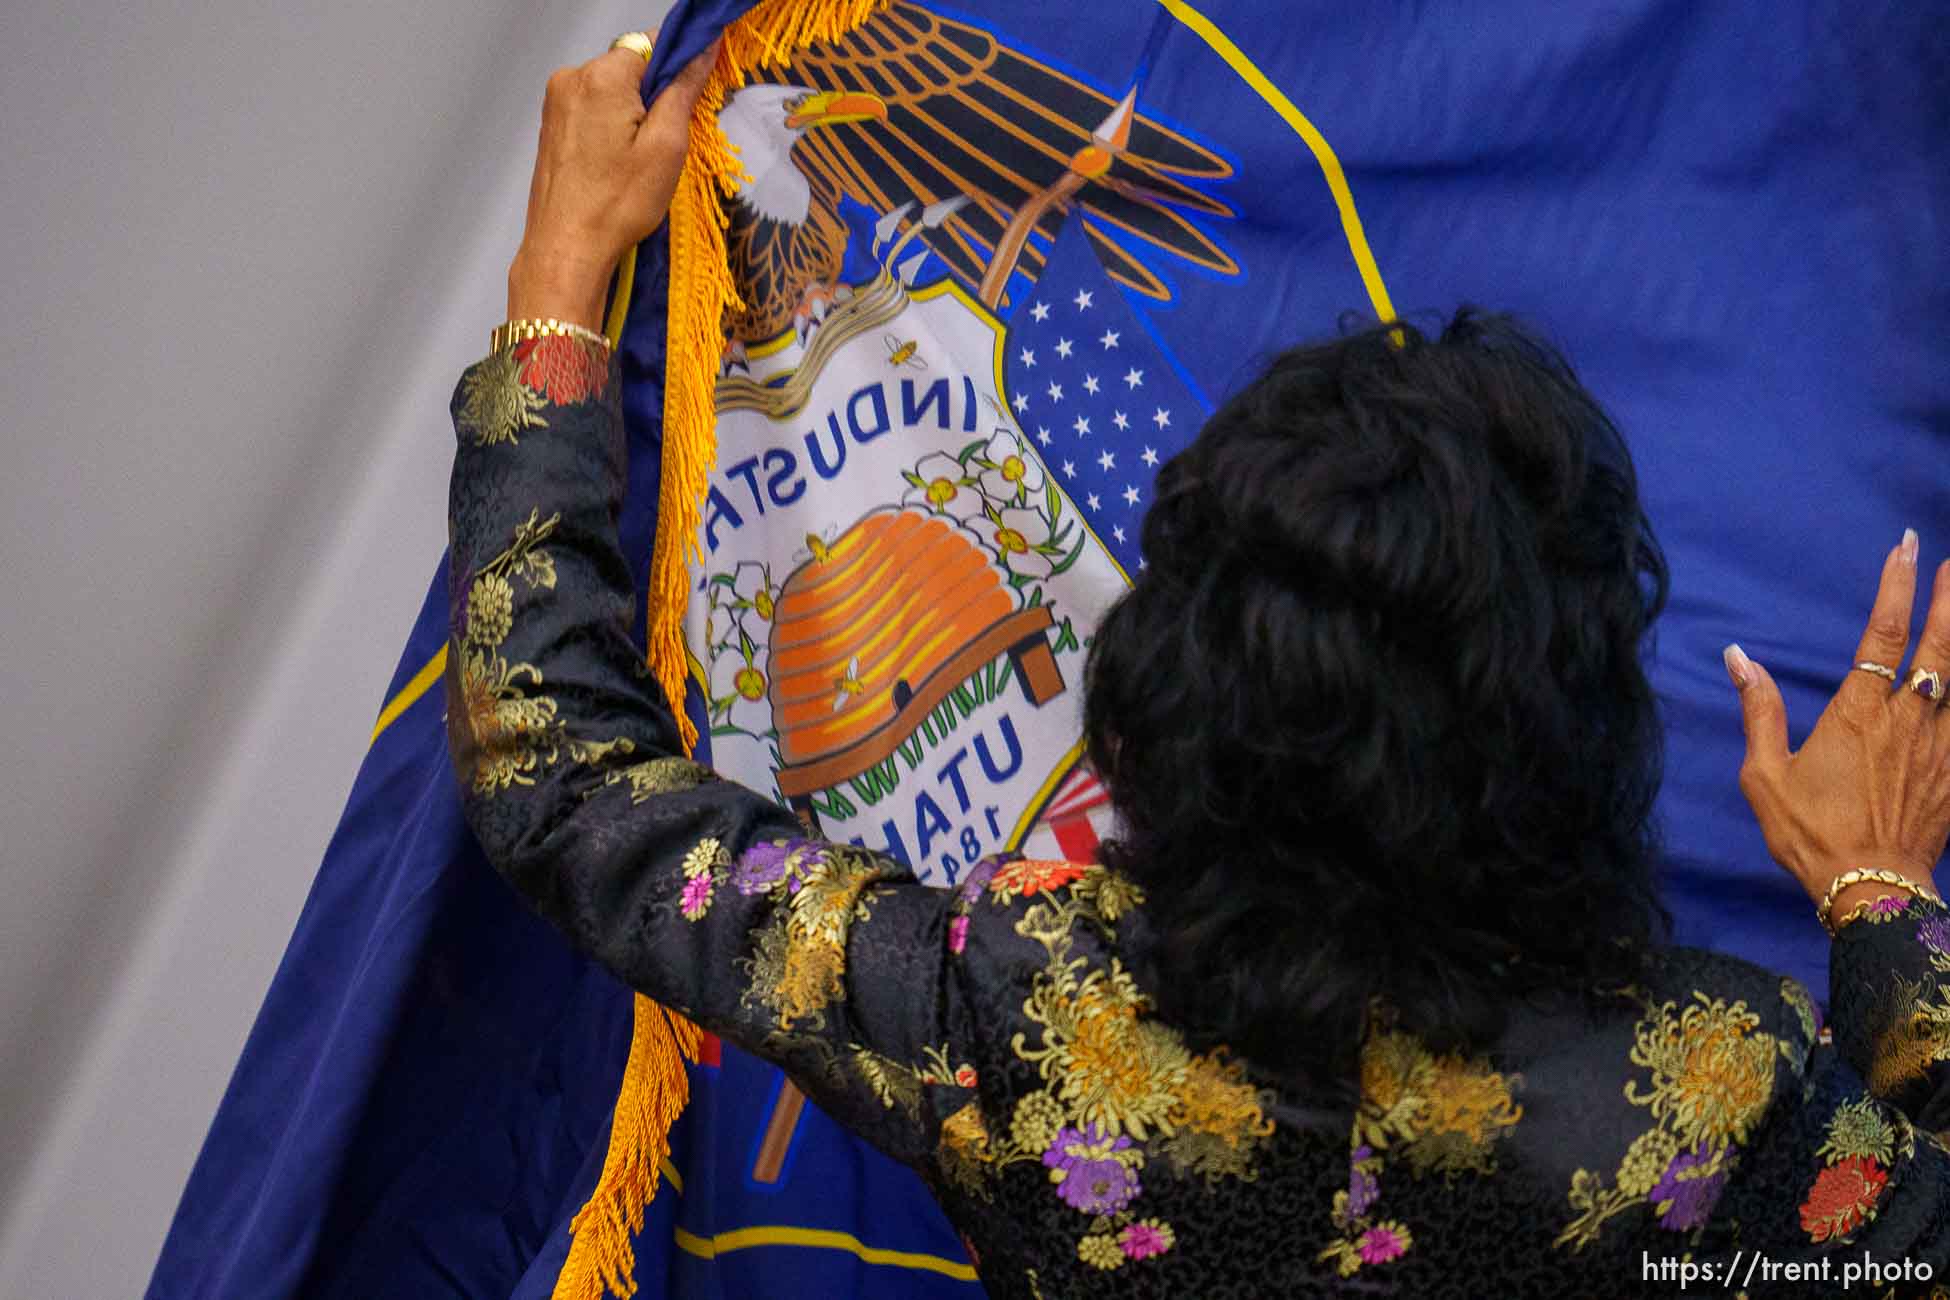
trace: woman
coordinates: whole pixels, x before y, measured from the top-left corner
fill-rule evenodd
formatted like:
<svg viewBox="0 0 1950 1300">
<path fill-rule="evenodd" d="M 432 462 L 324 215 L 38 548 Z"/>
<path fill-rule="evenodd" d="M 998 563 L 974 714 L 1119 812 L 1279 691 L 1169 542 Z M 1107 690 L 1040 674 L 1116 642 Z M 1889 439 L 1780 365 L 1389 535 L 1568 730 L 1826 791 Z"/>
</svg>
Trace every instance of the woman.
<svg viewBox="0 0 1950 1300">
<path fill-rule="evenodd" d="M 1639 652 L 1666 582 L 1618 436 L 1559 360 L 1505 323 L 1463 317 L 1433 341 L 1402 325 L 1286 354 L 1161 472 L 1143 540 L 1150 566 L 1100 628 L 1086 683 L 1086 731 L 1124 828 L 1101 866 L 995 860 L 943 891 L 868 850 L 808 840 L 792 813 L 681 758 L 674 722 L 627 633 L 631 598 L 613 524 L 624 480 L 616 372 L 594 335 L 543 336 L 522 357 L 607 377 L 537 409 L 516 441 L 484 421 L 516 381 L 506 346 L 464 376 L 456 401 L 449 731 L 471 823 L 498 869 L 573 940 L 635 987 L 783 1067 L 832 1115 L 923 1174 L 965 1236 L 984 1284 L 997 1296 L 1610 1295 L 1673 1292 L 1685 1281 L 1752 1294 L 1861 1286 L 1869 1265 L 1906 1295 L 1950 1266 L 1950 1050 L 1950 920 L 1929 882 L 1950 830 L 1950 728 L 1927 670 L 1950 667 L 1950 565 L 1939 568 L 1911 689 L 1890 688 L 1905 651 L 1918 560 L 1913 532 L 1891 552 L 1854 671 L 1801 751 L 1789 753 L 1782 698 L 1763 669 L 1729 647 L 1749 740 L 1742 782 L 1774 853 L 1834 928 L 1832 1045 L 1799 985 L 1728 958 L 1659 945 L 1649 822 L 1660 740 Z M 622 49 L 551 79 L 524 241 L 510 272 L 509 317 L 595 327 L 614 260 L 659 224 L 678 172 L 701 65 L 645 110 L 637 56 Z"/>
</svg>

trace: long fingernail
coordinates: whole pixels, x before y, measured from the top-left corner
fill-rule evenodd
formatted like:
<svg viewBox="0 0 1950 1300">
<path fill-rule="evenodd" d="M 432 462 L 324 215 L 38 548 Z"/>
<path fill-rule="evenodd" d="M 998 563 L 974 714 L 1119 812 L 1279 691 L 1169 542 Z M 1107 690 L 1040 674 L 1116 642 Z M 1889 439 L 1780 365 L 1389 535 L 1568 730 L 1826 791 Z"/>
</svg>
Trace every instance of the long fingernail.
<svg viewBox="0 0 1950 1300">
<path fill-rule="evenodd" d="M 1919 550 L 1919 536 L 1914 528 L 1906 528 L 1899 549 L 1902 562 L 1909 565 L 1914 565 L 1917 561 Z"/>
<path fill-rule="evenodd" d="M 1737 642 L 1726 646 L 1723 652 L 1723 660 L 1728 673 L 1735 686 L 1743 689 L 1754 680 L 1754 666 Z"/>
</svg>

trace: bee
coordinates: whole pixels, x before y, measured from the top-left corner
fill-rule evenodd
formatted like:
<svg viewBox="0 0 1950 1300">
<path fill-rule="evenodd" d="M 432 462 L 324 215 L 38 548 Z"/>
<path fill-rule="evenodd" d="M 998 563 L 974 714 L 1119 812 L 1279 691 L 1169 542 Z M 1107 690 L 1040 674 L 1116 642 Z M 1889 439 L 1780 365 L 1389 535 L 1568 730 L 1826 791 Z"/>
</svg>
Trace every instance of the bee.
<svg viewBox="0 0 1950 1300">
<path fill-rule="evenodd" d="M 927 361 L 918 355 L 919 340 L 900 340 L 895 334 L 885 334 L 883 341 L 888 350 L 888 361 L 896 368 L 906 367 L 918 369 L 927 369 Z"/>
<path fill-rule="evenodd" d="M 825 563 L 830 557 L 834 541 L 834 528 L 830 525 L 823 534 L 810 532 L 804 534 L 804 547 L 795 553 L 795 559 L 805 558 L 817 563 Z"/>
<path fill-rule="evenodd" d="M 859 659 L 856 655 L 851 657 L 843 674 L 835 679 L 836 691 L 833 702 L 832 711 L 836 713 L 841 712 L 853 695 L 864 693 L 864 686 L 859 677 Z"/>
</svg>

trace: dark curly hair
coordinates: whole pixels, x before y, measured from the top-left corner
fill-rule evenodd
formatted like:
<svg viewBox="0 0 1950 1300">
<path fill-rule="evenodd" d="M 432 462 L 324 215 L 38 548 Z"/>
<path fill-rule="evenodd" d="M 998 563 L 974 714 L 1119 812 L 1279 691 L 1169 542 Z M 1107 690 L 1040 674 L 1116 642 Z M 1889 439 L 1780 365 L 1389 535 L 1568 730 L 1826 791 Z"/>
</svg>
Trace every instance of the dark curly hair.
<svg viewBox="0 0 1950 1300">
<path fill-rule="evenodd" d="M 1085 707 L 1088 746 L 1122 822 L 1103 856 L 1147 893 L 1136 974 L 1165 1016 L 1203 1045 L 1224 1042 L 1269 1072 L 1344 1095 L 1353 1085 L 1361 1036 L 1376 999 L 1438 1051 L 1484 1047 L 1498 1035 L 1512 999 L 1547 990 L 1583 992 L 1628 981 L 1669 922 L 1653 894 L 1653 812 L 1663 741 L 1641 645 L 1667 594 L 1667 575 L 1621 435 L 1557 353 L 1509 319 L 1464 310 L 1433 339 L 1400 322 L 1286 352 L 1210 419 L 1193 444 L 1163 466 L 1141 538 L 1147 565 L 1099 626 L 1088 659 Z"/>
</svg>

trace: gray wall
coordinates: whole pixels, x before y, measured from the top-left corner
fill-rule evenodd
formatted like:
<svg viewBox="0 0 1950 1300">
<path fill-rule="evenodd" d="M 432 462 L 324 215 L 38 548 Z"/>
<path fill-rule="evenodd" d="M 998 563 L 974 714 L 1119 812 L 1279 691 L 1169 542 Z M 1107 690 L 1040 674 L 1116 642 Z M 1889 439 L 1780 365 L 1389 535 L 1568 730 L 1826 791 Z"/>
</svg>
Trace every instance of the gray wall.
<svg viewBox="0 0 1950 1300">
<path fill-rule="evenodd" d="M 448 393 L 504 308 L 505 264 L 518 238 L 541 85 L 551 67 L 597 54 L 618 30 L 653 23 L 669 0 L 484 6 L 459 0 L 311 5 L 179 0 L 105 11 L 12 0 L 0 20 L 0 451 L 0 1187 L 0 1296 L 136 1296 L 349 787 L 396 657 L 443 544 Z"/>
</svg>

